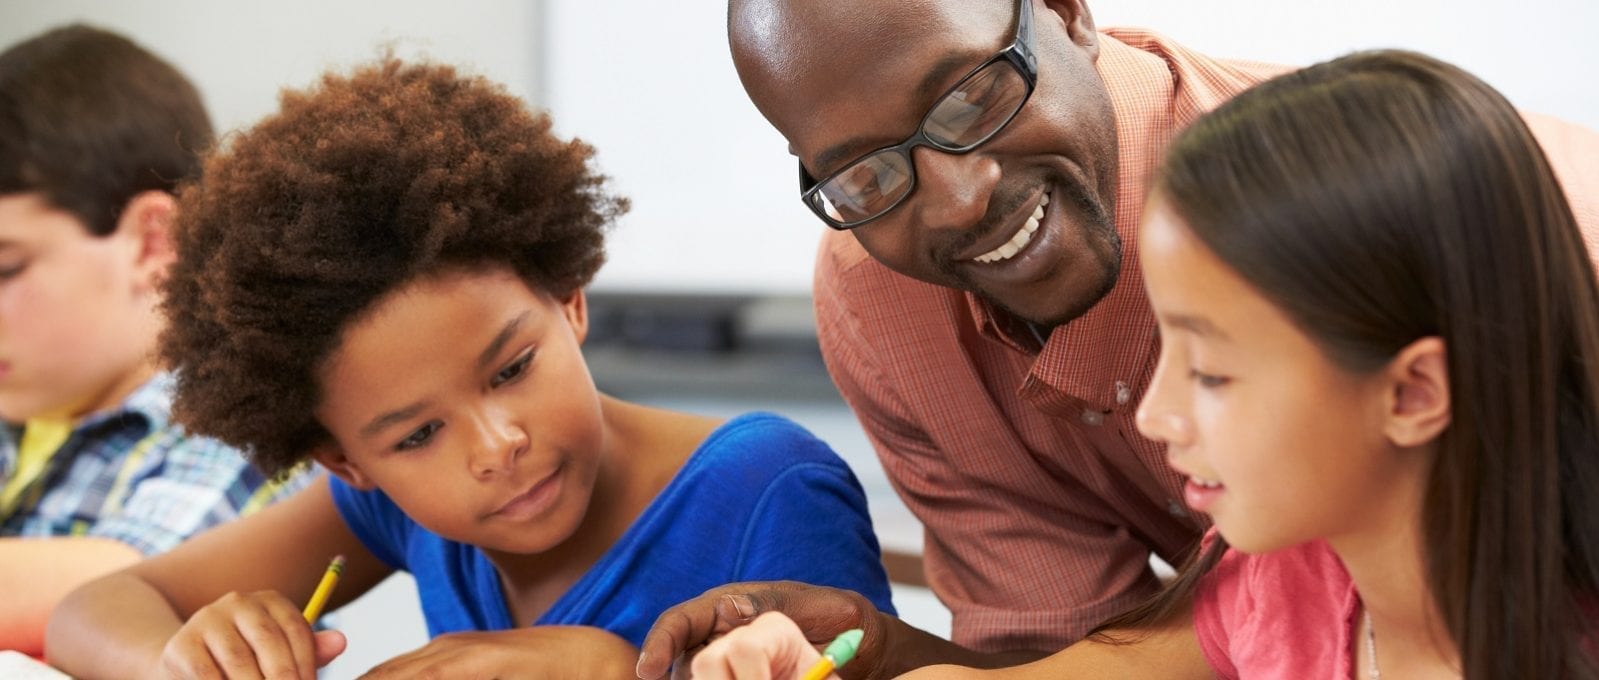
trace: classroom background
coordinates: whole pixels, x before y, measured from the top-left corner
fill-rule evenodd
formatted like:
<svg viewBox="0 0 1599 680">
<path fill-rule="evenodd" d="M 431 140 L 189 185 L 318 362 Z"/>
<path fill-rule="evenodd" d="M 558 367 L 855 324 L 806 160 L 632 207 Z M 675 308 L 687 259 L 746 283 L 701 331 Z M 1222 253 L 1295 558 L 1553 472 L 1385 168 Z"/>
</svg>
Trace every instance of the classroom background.
<svg viewBox="0 0 1599 680">
<path fill-rule="evenodd" d="M 634 203 L 611 237 L 609 261 L 591 288 L 594 333 L 589 345 L 590 365 L 602 389 L 638 401 L 715 415 L 762 409 L 782 412 L 811 428 L 835 447 L 860 475 L 896 582 L 895 600 L 907 621 L 944 636 L 950 615 L 917 580 L 922 528 L 894 495 L 854 418 L 833 390 L 816 349 L 808 296 L 813 252 L 823 227 L 797 199 L 795 164 L 783 141 L 744 97 L 727 51 L 724 0 L 666 3 L 637 0 L 474 0 L 448 4 L 418 0 L 280 0 L 267 4 L 236 0 L 0 0 L 0 44 L 8 45 L 59 24 L 79 20 L 126 34 L 182 69 L 199 87 L 220 133 L 247 126 L 274 109 L 281 86 L 305 87 L 322 71 L 371 59 L 384 50 L 451 63 L 505 84 L 512 93 L 552 112 L 560 134 L 582 137 L 598 147 L 597 164 Z M 1599 0 L 1533 0 L 1508 4 L 1483 0 L 1348 0 L 1336 4 L 1254 0 L 1087 0 L 1097 26 L 1148 26 L 1209 55 L 1305 65 L 1360 48 L 1399 47 L 1423 51 L 1461 65 L 1501 89 L 1516 105 L 1599 129 L 1599 40 Z M 340 613 L 339 624 L 352 630 L 350 650 L 323 675 L 347 678 L 426 639 L 411 580 L 398 575 Z"/>
</svg>

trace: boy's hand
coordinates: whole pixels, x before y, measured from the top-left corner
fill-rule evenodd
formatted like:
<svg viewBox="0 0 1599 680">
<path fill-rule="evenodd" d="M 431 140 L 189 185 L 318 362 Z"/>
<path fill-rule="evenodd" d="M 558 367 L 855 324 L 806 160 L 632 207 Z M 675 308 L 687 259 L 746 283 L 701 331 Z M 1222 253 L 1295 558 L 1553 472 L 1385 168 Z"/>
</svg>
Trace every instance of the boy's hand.
<svg viewBox="0 0 1599 680">
<path fill-rule="evenodd" d="M 455 633 L 439 636 L 423 647 L 385 662 L 369 671 L 363 678 L 450 678 L 454 680 L 524 679 L 537 680 L 601 680 L 610 679 L 635 680 L 632 664 L 638 650 L 625 640 L 605 630 L 587 626 L 535 626 L 504 631 Z"/>
<path fill-rule="evenodd" d="M 221 679 L 298 678 L 304 680 L 315 680 L 317 670 L 345 651 L 346 641 L 342 633 L 331 631 L 313 632 L 296 605 L 275 590 L 250 593 L 230 593 L 196 612 L 168 642 L 162 653 L 160 673 L 163 677 Z"/>
</svg>

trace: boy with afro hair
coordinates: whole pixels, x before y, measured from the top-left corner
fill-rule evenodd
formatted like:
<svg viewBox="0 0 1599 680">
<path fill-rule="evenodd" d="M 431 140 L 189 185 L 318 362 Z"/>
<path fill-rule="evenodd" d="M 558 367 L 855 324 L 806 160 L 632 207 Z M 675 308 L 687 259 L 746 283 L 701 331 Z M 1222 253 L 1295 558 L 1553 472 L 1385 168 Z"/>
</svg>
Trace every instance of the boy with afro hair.
<svg viewBox="0 0 1599 680">
<path fill-rule="evenodd" d="M 842 459 L 801 427 L 774 414 L 754 413 L 723 422 L 626 403 L 596 391 L 580 350 L 588 326 L 583 288 L 603 261 L 604 230 L 626 206 L 589 167 L 591 148 L 552 136 L 549 120 L 482 78 L 458 75 L 452 68 L 387 59 L 283 97 L 282 108 L 206 162 L 203 180 L 182 192 L 178 265 L 169 280 L 163 353 L 179 370 L 177 412 L 195 429 L 236 444 L 267 469 L 280 471 L 311 457 L 332 473 L 286 502 L 86 587 L 69 597 L 50 624 L 50 661 L 77 676 L 100 676 L 154 666 L 183 677 L 311 677 L 345 647 L 343 632 L 312 630 L 299 611 L 332 556 L 348 558 L 330 608 L 351 601 L 398 569 L 415 575 L 432 642 L 377 668 L 398 677 L 524 677 L 550 667 L 570 677 L 633 677 L 638 645 L 660 611 L 722 583 L 745 580 L 797 580 L 857 591 L 879 608 L 892 606 L 862 490 Z"/>
</svg>

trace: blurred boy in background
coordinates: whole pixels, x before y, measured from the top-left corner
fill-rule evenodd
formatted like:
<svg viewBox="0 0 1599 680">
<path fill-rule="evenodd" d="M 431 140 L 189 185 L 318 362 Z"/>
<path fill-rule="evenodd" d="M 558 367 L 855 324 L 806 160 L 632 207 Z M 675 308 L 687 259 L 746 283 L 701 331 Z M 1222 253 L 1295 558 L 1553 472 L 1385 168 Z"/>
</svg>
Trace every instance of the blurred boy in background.
<svg viewBox="0 0 1599 680">
<path fill-rule="evenodd" d="M 297 482 L 275 482 L 251 467 L 238 452 L 211 439 L 190 436 L 169 421 L 171 377 L 158 365 L 154 351 L 162 325 L 157 284 L 174 257 L 170 236 L 176 183 L 199 172 L 198 153 L 212 144 L 212 127 L 196 89 L 173 67 L 120 35 L 75 24 L 47 32 L 0 52 L 0 422 L 0 584 L 0 646 L 40 656 L 48 613 L 69 590 L 92 578 L 168 549 L 196 532 L 250 512 L 299 488 Z"/>
</svg>

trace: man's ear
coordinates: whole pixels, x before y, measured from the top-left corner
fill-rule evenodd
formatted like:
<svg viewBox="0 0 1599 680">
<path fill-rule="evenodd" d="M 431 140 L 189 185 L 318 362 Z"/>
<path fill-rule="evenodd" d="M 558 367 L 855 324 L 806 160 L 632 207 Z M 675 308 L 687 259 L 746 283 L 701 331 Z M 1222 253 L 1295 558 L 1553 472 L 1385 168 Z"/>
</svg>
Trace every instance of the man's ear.
<svg viewBox="0 0 1599 680">
<path fill-rule="evenodd" d="M 557 299 L 562 308 L 562 313 L 566 318 L 579 344 L 585 340 L 588 326 L 586 304 L 586 296 L 583 290 L 579 288 L 564 298 Z"/>
<path fill-rule="evenodd" d="M 375 489 L 376 485 L 361 469 L 358 464 L 348 459 L 337 443 L 329 441 L 316 445 L 311 452 L 312 458 L 334 475 L 353 487 L 363 491 L 369 491 Z"/>
<path fill-rule="evenodd" d="M 176 258 L 175 245 L 172 232 L 176 211 L 176 198 L 165 191 L 149 190 L 135 195 L 127 204 L 119 216 L 116 231 L 119 237 L 126 239 L 135 258 L 133 268 L 136 278 L 135 286 L 140 293 L 154 290 Z"/>
<path fill-rule="evenodd" d="M 1097 60 L 1099 52 L 1099 36 L 1096 31 L 1094 22 L 1085 0 L 1045 0 L 1045 7 L 1056 14 L 1065 25 L 1068 36 L 1072 42 L 1087 50 L 1091 59 Z M 1043 17 L 1036 17 L 1035 21 L 1043 20 Z"/>
<path fill-rule="evenodd" d="M 1451 419 L 1450 386 L 1446 346 L 1441 338 L 1433 336 L 1418 339 L 1400 351 L 1385 369 L 1391 390 L 1391 401 L 1385 417 L 1384 434 L 1394 445 L 1407 448 L 1423 445 L 1437 438 L 1449 424 Z"/>
</svg>

